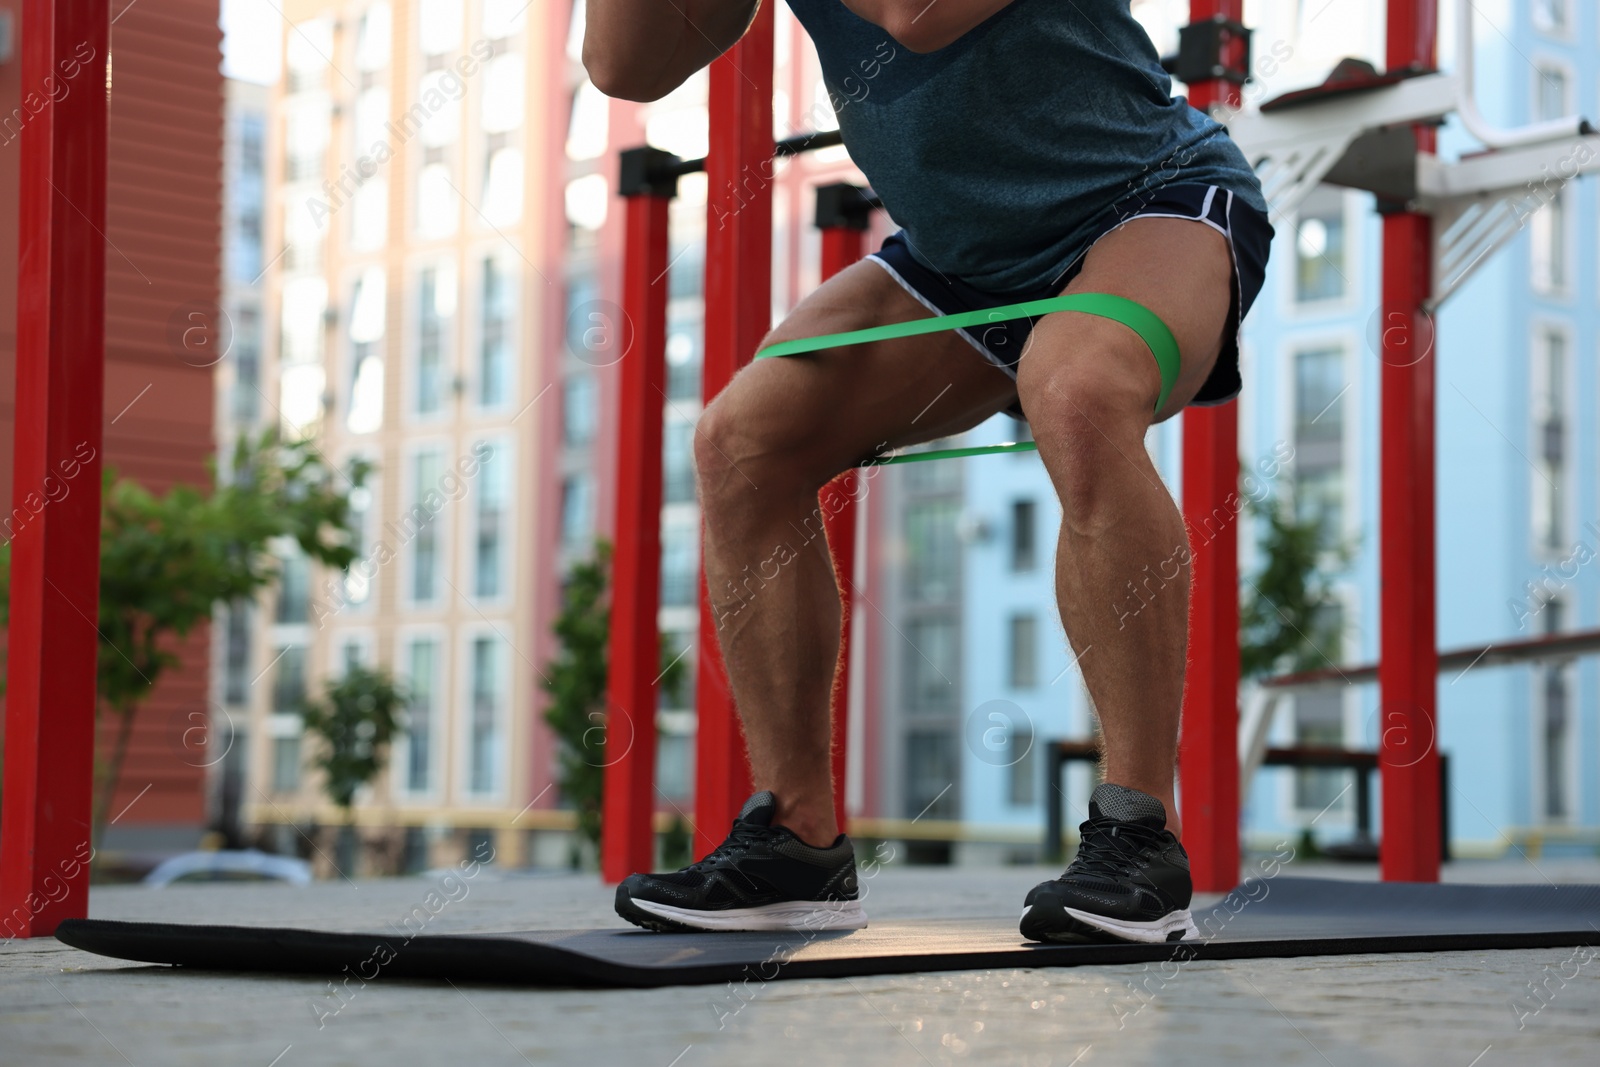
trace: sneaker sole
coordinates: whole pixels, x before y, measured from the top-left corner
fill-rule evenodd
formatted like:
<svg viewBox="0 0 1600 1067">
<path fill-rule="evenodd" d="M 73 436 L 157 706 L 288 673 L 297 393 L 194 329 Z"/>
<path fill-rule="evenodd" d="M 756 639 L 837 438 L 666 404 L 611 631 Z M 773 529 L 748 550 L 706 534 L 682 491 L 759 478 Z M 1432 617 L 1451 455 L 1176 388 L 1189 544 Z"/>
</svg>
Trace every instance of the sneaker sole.
<svg viewBox="0 0 1600 1067">
<path fill-rule="evenodd" d="M 809 902 L 784 902 L 750 908 L 710 911 L 681 908 L 619 894 L 617 905 L 618 914 L 638 926 L 662 932 L 703 931 L 845 931 L 865 928 L 869 924 L 859 901 Z"/>
<path fill-rule="evenodd" d="M 1021 932 L 1032 940 L 1076 942 L 1087 940 L 1103 941 L 1108 938 L 1139 943 L 1166 943 L 1199 936 L 1189 909 L 1171 912 L 1157 920 L 1143 922 L 1117 919 L 1070 907 L 1029 905 L 1021 915 Z M 1042 913 L 1034 915 L 1037 908 Z"/>
</svg>

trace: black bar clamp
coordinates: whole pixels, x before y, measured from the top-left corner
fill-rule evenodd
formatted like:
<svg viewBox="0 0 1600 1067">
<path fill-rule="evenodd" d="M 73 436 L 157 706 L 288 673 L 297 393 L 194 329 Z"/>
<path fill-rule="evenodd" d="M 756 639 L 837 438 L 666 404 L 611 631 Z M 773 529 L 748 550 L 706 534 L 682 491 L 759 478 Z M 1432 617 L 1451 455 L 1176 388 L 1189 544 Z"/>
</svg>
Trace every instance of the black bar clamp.
<svg viewBox="0 0 1600 1067">
<path fill-rule="evenodd" d="M 1176 55 L 1163 58 L 1162 65 L 1166 71 L 1187 85 L 1214 79 L 1222 79 L 1241 86 L 1249 80 L 1251 61 L 1251 30 L 1242 23 L 1218 14 L 1211 18 L 1183 26 L 1179 32 L 1179 50 Z M 1227 59 L 1230 43 L 1235 39 L 1243 41 L 1243 54 L 1237 65 L 1230 65 Z"/>
<path fill-rule="evenodd" d="M 648 145 L 622 150 L 619 154 L 618 195 L 625 196 L 650 195 L 671 198 L 677 195 L 678 166 L 682 161 L 672 153 Z"/>
<path fill-rule="evenodd" d="M 816 186 L 815 226 L 822 229 L 840 227 L 864 231 L 869 228 L 871 211 L 880 204 L 865 188 L 845 182 Z"/>
</svg>

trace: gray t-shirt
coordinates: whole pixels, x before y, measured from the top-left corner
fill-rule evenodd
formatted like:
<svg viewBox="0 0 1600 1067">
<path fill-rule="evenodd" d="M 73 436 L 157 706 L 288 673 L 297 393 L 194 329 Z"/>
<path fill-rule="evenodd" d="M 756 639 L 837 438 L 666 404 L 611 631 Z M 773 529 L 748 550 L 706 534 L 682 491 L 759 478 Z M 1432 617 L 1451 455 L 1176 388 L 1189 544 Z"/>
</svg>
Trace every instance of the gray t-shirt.
<svg viewBox="0 0 1600 1067">
<path fill-rule="evenodd" d="M 1016 0 L 951 44 L 932 53 L 915 54 L 835 0 L 787 0 L 815 44 L 845 144 L 893 219 L 905 229 L 913 254 L 931 268 L 955 275 L 982 291 L 1000 292 L 1047 285 L 1075 258 L 1098 216 L 1128 196 L 1177 182 L 1221 185 L 1260 210 L 1267 210 L 1256 177 L 1221 125 L 1170 94 L 1171 82 L 1149 37 L 1130 12 L 1128 0 Z"/>
</svg>

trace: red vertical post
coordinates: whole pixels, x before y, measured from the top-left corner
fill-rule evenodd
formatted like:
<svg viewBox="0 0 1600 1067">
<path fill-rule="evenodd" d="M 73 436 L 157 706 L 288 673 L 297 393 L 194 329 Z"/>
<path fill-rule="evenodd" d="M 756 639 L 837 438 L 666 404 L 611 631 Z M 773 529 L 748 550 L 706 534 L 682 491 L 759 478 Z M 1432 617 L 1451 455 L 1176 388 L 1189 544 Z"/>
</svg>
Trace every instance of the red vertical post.
<svg viewBox="0 0 1600 1067">
<path fill-rule="evenodd" d="M 1433 229 L 1429 215 L 1389 210 L 1383 217 L 1380 353 L 1381 357 L 1379 754 L 1382 791 L 1380 870 L 1384 881 L 1438 881 L 1440 863 L 1440 805 L 1436 718 L 1438 673 L 1435 594 L 1435 343 L 1433 323 L 1424 305 L 1432 290 Z M 1436 66 L 1436 0 L 1388 0 L 1386 61 L 1389 69 Z M 1432 127 L 1415 128 L 1418 151 L 1432 152 L 1436 144 Z"/>
<path fill-rule="evenodd" d="M 710 131 L 706 170 L 708 182 L 703 397 L 708 405 L 730 380 L 737 369 L 749 362 L 771 324 L 771 243 L 774 140 L 772 108 L 773 80 L 773 5 L 763 4 L 741 41 L 711 64 L 709 72 Z M 748 758 L 720 650 L 716 622 L 704 582 L 702 566 L 696 693 L 697 718 L 694 851 L 701 856 L 719 844 L 751 787 Z"/>
<path fill-rule="evenodd" d="M 1237 534 L 1238 443 L 1237 404 L 1186 409 L 1183 415 L 1182 510 L 1191 541 L 1191 608 L 1179 761 L 1180 797 L 1184 844 L 1191 860 L 1194 889 L 1205 892 L 1230 890 L 1237 882 L 1240 868 L 1237 692 L 1239 676 Z M 1189 85 L 1189 103 L 1202 111 L 1215 105 L 1238 106 L 1237 87 L 1223 78 Z M 1237 21 L 1242 17 L 1243 0 L 1190 0 L 1191 23 L 1221 17 Z M 1243 59 L 1244 43 L 1236 38 L 1229 44 L 1234 61 Z"/>
<path fill-rule="evenodd" d="M 676 160 L 667 153 L 645 147 L 623 153 L 621 187 L 626 204 L 622 323 L 612 325 L 619 376 L 616 523 L 614 530 L 601 857 L 602 878 L 612 883 L 653 866 L 657 680 L 660 667 L 658 624 L 663 483 L 662 450 L 665 366 L 669 204 L 676 181 L 653 169 Z"/>
<path fill-rule="evenodd" d="M 852 469 L 834 478 L 818 495 L 841 598 L 841 636 L 838 668 L 831 695 L 832 771 L 836 816 L 841 832 L 847 826 L 846 779 L 848 762 L 850 665 L 858 504 L 860 472 Z M 862 258 L 865 252 L 866 213 L 825 215 L 826 198 L 822 189 L 818 189 L 818 224 L 821 229 L 821 278 L 825 280 Z M 860 189 L 847 184 L 828 188 L 846 190 L 860 200 Z"/>
<path fill-rule="evenodd" d="M 5 522 L 11 557 L 3 798 L 0 820 L 0 934 L 12 937 L 48 936 L 63 919 L 87 916 L 94 756 L 104 356 L 106 153 L 106 92 L 73 92 L 34 114 L 21 131 L 13 510 Z M 89 87 L 105 85 L 109 14 L 104 4 L 27 0 L 22 11 L 21 85 L 51 86 L 70 66 Z"/>
</svg>

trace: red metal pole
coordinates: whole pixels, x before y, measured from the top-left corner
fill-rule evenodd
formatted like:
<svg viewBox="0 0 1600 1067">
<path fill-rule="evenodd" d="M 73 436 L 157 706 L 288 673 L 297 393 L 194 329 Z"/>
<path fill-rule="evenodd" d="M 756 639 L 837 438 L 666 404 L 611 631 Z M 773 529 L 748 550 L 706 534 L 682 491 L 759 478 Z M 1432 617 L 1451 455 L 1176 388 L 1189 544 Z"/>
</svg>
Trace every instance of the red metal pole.
<svg viewBox="0 0 1600 1067">
<path fill-rule="evenodd" d="M 1237 882 L 1240 869 L 1237 693 L 1239 676 L 1237 538 L 1238 471 L 1237 404 L 1184 410 L 1183 418 L 1182 508 L 1191 543 L 1191 607 L 1179 767 L 1180 795 L 1184 844 L 1190 858 L 1194 888 L 1203 892 L 1230 890 Z M 1190 105 L 1205 110 L 1216 104 L 1238 106 L 1236 86 L 1222 78 L 1189 85 Z M 1191 23 L 1220 15 L 1235 20 L 1242 19 L 1243 0 L 1190 0 Z M 1235 40 L 1232 46 L 1242 54 L 1243 44 Z"/>
<path fill-rule="evenodd" d="M 63 919 L 87 916 L 95 721 L 104 347 L 106 165 L 106 92 L 71 92 L 33 114 L 21 131 L 13 510 L 5 525 L 11 548 L 3 813 L 0 823 L 0 936 L 48 936 Z M 109 22 L 105 4 L 27 0 L 22 11 L 21 85 L 56 85 L 62 70 L 75 69 L 83 86 L 104 86 Z"/>
<path fill-rule="evenodd" d="M 855 588 L 853 581 L 856 557 L 857 494 L 860 484 L 859 471 L 851 470 L 835 478 L 818 494 L 841 597 L 841 637 L 838 667 L 831 696 L 832 750 L 832 771 L 836 815 L 841 832 L 847 826 L 846 779 L 848 762 L 849 692 L 852 620 Z M 850 226 L 829 226 L 821 229 L 821 278 L 825 280 L 862 258 L 865 253 L 865 232 Z"/>
<path fill-rule="evenodd" d="M 1433 323 L 1423 305 L 1431 294 L 1433 235 L 1430 216 L 1393 210 L 1383 215 L 1381 367 L 1380 650 L 1380 756 L 1382 795 L 1380 874 L 1385 881 L 1438 881 L 1440 861 L 1440 798 L 1436 722 L 1438 665 L 1435 607 L 1435 368 Z M 1436 65 L 1436 5 L 1434 0 L 1389 0 L 1387 24 L 1388 69 Z M 1418 151 L 1431 153 L 1436 146 L 1433 128 L 1416 127 Z"/>
<path fill-rule="evenodd" d="M 709 73 L 710 135 L 706 170 L 708 183 L 703 396 L 708 405 L 754 352 L 771 325 L 771 250 L 773 158 L 773 5 L 763 4 L 741 41 L 711 64 Z M 748 759 L 718 643 L 716 624 L 702 576 L 696 690 L 697 717 L 694 851 L 702 856 L 720 843 L 751 787 Z"/>
<path fill-rule="evenodd" d="M 626 197 L 626 241 L 623 268 L 623 349 L 619 367 L 619 431 L 611 607 L 601 859 L 602 878 L 613 883 L 653 865 L 657 679 L 659 667 L 660 520 L 663 494 L 662 448 L 665 371 L 669 196 L 638 193 Z"/>
</svg>

